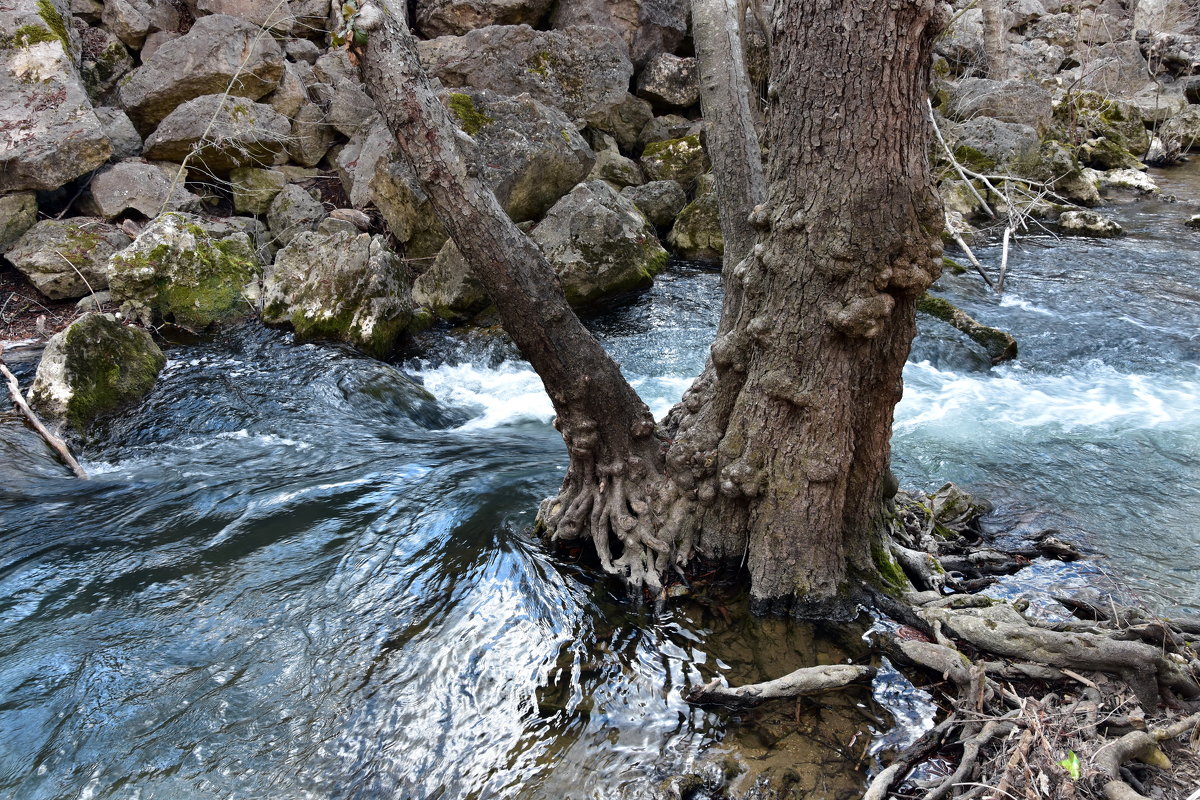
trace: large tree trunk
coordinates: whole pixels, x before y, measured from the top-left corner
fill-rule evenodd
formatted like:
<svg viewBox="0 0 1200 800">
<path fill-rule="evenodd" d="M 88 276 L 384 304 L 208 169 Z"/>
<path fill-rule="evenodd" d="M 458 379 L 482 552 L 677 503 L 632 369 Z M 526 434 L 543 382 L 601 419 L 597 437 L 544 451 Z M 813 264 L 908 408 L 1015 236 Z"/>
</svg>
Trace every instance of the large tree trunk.
<svg viewBox="0 0 1200 800">
<path fill-rule="evenodd" d="M 901 395 L 901 373 L 915 330 L 915 301 L 940 271 L 940 205 L 928 171 L 925 102 L 932 39 L 940 23 L 934 0 L 823 0 L 775 4 L 769 119 L 769 201 L 753 215 L 762 230 L 759 246 L 734 271 L 741 297 L 712 349 L 716 376 L 689 389 L 668 458 L 671 477 L 696 498 L 694 547 L 703 554 L 729 558 L 740 541 L 747 554 L 756 609 L 827 618 L 852 613 L 855 579 L 871 570 L 871 537 L 876 530 L 889 465 L 892 412 Z M 723 425 L 700 411 L 708 406 L 728 411 Z"/>
<path fill-rule="evenodd" d="M 471 139 L 457 132 L 423 76 L 402 17 L 392 0 L 381 0 L 382 19 L 372 21 L 363 62 L 364 80 L 443 222 L 495 302 L 505 327 L 545 383 L 571 458 L 560 496 L 543 504 L 539 519 L 553 538 L 591 538 L 605 568 L 625 575 L 633 585 L 657 585 L 672 553 L 679 564 L 695 555 L 735 562 L 748 555 L 756 609 L 830 618 L 851 613 L 851 586 L 871 568 L 870 538 L 876 526 L 888 464 L 892 411 L 901 394 L 901 371 L 913 336 L 916 300 L 939 272 L 941 209 L 927 169 L 926 91 L 936 0 L 779 0 L 773 18 L 768 199 L 751 213 L 761 241 L 729 271 L 727 303 L 708 369 L 666 423 L 667 454 L 645 407 L 568 307 L 549 264 L 504 214 L 473 166 Z"/>
<path fill-rule="evenodd" d="M 985 76 L 991 80 L 1004 81 L 1008 77 L 1006 32 L 1007 26 L 1006 22 L 1007 14 L 1002 0 L 979 0 L 982 17 L 984 66 Z"/>
</svg>

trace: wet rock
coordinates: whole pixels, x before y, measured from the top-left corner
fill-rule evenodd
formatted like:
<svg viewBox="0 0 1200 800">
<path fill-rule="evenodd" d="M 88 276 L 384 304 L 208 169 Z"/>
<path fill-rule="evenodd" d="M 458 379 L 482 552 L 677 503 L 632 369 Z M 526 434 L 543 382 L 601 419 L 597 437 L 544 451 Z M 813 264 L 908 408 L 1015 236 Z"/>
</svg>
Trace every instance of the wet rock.
<svg viewBox="0 0 1200 800">
<path fill-rule="evenodd" d="M 275 198 L 287 184 L 287 177 L 281 172 L 273 170 L 250 168 L 240 168 L 230 172 L 230 185 L 235 211 L 240 214 L 267 214 Z"/>
<path fill-rule="evenodd" d="M 615 150 L 604 150 L 597 155 L 595 163 L 587 178 L 589 180 L 603 180 L 614 186 L 619 191 L 625 187 L 636 186 L 644 183 L 645 179 L 637 163 L 632 160 L 621 155 Z"/>
<path fill-rule="evenodd" d="M 491 302 L 483 287 L 475 277 L 454 241 L 449 239 L 438 253 L 432 265 L 413 282 L 412 297 L 414 303 L 427 309 L 440 318 L 455 322 L 466 320 L 488 307 Z"/>
<path fill-rule="evenodd" d="M 1184 224 L 1189 227 L 1194 228 L 1200 228 L 1200 214 L 1190 217 Z"/>
<path fill-rule="evenodd" d="M 97 107 L 94 111 L 105 135 L 109 140 L 112 150 L 111 159 L 123 159 L 135 157 L 141 154 L 143 146 L 143 140 L 125 113 L 120 109 L 109 107 Z"/>
<path fill-rule="evenodd" d="M 201 332 L 218 323 L 231 322 L 248 316 L 254 310 L 248 298 L 253 294 L 259 262 L 255 246 L 247 234 L 240 231 L 226 234 L 218 228 L 211 234 L 203 218 L 180 213 L 168 213 L 159 217 L 141 233 L 130 246 L 110 257 L 108 265 L 111 290 L 124 315 L 147 324 L 170 323 L 195 332 Z"/>
<path fill-rule="evenodd" d="M 1065 235 L 1086 236 L 1104 238 L 1118 237 L 1124 234 L 1123 229 L 1117 222 L 1095 212 L 1083 210 L 1073 210 L 1062 213 L 1058 220 L 1059 231 Z"/>
<path fill-rule="evenodd" d="M 1052 118 L 1052 98 L 1050 92 L 1039 86 L 1020 80 L 997 81 L 980 78 L 965 78 L 953 86 L 942 109 L 947 118 L 957 121 L 965 121 L 981 116 L 1029 126 L 1039 131 L 1046 131 Z"/>
<path fill-rule="evenodd" d="M 1165 153 L 1169 154 L 1172 160 L 1189 151 L 1200 148 L 1200 106 L 1194 105 L 1189 105 L 1171 118 L 1162 126 L 1159 132 L 1159 137 L 1162 141 L 1162 148 Z"/>
<path fill-rule="evenodd" d="M 664 181 L 653 181 L 637 186 L 629 186 L 621 190 L 620 194 L 631 201 L 647 218 L 651 223 L 659 227 L 669 227 L 680 212 L 687 204 L 687 196 L 682 186 L 677 181 L 668 180 Z"/>
<path fill-rule="evenodd" d="M 290 122 L 267 105 L 240 98 L 214 94 L 188 100 L 170 113 L 146 140 L 143 152 L 145 158 L 181 162 L 187 157 L 189 168 L 209 174 L 223 175 L 238 167 L 270 165 L 284 149 L 291 129 Z"/>
<path fill-rule="evenodd" d="M 588 124 L 595 129 L 612 135 L 622 150 L 627 153 L 633 153 L 642 145 L 641 132 L 653 118 L 653 110 L 648 102 L 627 93 L 620 102 L 588 117 Z"/>
<path fill-rule="evenodd" d="M 268 226 L 273 236 L 280 245 L 286 246 L 301 232 L 315 230 L 319 224 L 327 215 L 324 206 L 299 186 L 293 184 L 285 187 L 274 197 L 267 211 Z"/>
<path fill-rule="evenodd" d="M 689 6 L 685 0 L 560 0 L 551 17 L 551 24 L 556 29 L 567 29 L 582 25 L 601 26 L 616 32 L 624 42 L 635 67 L 640 68 L 660 53 L 674 53 L 683 42 L 687 32 Z"/>
<path fill-rule="evenodd" d="M 702 174 L 709 170 L 711 166 L 706 152 L 698 136 L 690 135 L 681 138 L 650 143 L 645 146 L 640 162 L 643 171 L 649 180 L 674 180 L 686 185 Z"/>
<path fill-rule="evenodd" d="M 408 329 L 413 319 L 409 290 L 402 262 L 388 247 L 383 237 L 360 233 L 354 225 L 341 220 L 328 219 L 314 232 L 302 232 L 280 251 L 264 279 L 262 318 L 269 323 L 289 323 L 301 339 L 328 338 L 351 343 L 381 358 L 392 349 L 398 337 Z"/>
<path fill-rule="evenodd" d="M 6 258 L 45 296 L 55 300 L 81 297 L 108 287 L 107 263 L 110 256 L 130 243 L 130 237 L 118 228 L 99 219 L 76 217 L 64 220 L 42 220 L 28 230 L 6 254 Z"/>
<path fill-rule="evenodd" d="M 178 175 L 178 164 L 152 164 L 138 158 L 109 165 L 96 174 L 89 185 L 89 190 L 80 203 L 86 213 L 112 220 L 132 210 L 147 218 L 152 218 L 166 211 L 193 211 L 199 208 L 201 199 L 186 189 L 183 177 Z"/>
<path fill-rule="evenodd" d="M 536 26 L 550 9 L 553 0 L 418 0 L 416 7 L 416 27 L 425 38 L 432 38 L 447 35 L 461 35 L 473 30 L 494 25 L 524 25 Z"/>
<path fill-rule="evenodd" d="M 149 393 L 166 361 L 166 357 L 145 330 L 120 324 L 111 314 L 88 313 L 51 338 L 44 351 L 29 393 L 29 404 L 43 419 L 78 434 L 84 433 L 94 422 L 139 402 Z"/>
<path fill-rule="evenodd" d="M 918 299 L 917 310 L 943 321 L 965 334 L 984 348 L 993 365 L 1016 358 L 1018 353 L 1018 344 L 1015 338 L 1007 332 L 981 323 L 945 299 L 926 293 Z"/>
<path fill-rule="evenodd" d="M 720 263 L 723 255 L 723 239 L 720 226 L 718 205 L 715 193 L 709 193 L 693 201 L 680 212 L 668 236 L 668 244 L 680 257 L 691 260 Z"/>
<path fill-rule="evenodd" d="M 227 15 L 213 15 L 199 18 L 186 34 L 161 46 L 119 88 L 121 104 L 134 122 L 143 131 L 150 129 L 184 102 L 200 97 L 229 91 L 233 96 L 257 100 L 275 89 L 283 73 L 283 54 L 272 36 L 261 36 L 258 27 L 243 19 Z"/>
<path fill-rule="evenodd" d="M 595 26 L 576 27 L 568 31 L 538 31 L 526 25 L 483 27 L 459 37 L 446 36 L 418 43 L 420 58 L 426 69 L 447 87 L 484 89 L 508 96 L 529 93 L 534 99 L 565 112 L 571 119 L 588 119 L 624 102 L 633 70 L 625 45 L 613 31 Z"/>
<path fill-rule="evenodd" d="M 649 286 L 654 276 L 666 266 L 667 254 L 643 216 L 627 199 L 620 197 L 603 181 L 591 181 L 577 186 L 553 207 L 531 235 L 555 269 L 569 302 L 576 304 L 590 303 L 606 296 Z"/>
<path fill-rule="evenodd" d="M 699 75 L 695 58 L 684 58 L 664 53 L 656 56 L 649 61 L 639 76 L 637 84 L 638 95 L 656 107 L 665 110 L 682 110 L 699 103 Z"/>
<path fill-rule="evenodd" d="M 37 198 L 34 192 L 0 195 L 0 255 L 5 253 L 37 222 Z"/>
<path fill-rule="evenodd" d="M 64 0 L 14 0 L 0 17 L 0 54 L 4 63 L 0 68 L 0 192 L 31 190 L 53 190 L 105 163 L 112 150 L 75 67 L 76 44 L 71 38 L 68 7 Z"/>
<path fill-rule="evenodd" d="M 195 0 L 195 7 L 198 12 L 205 14 L 231 15 L 243 18 L 257 27 L 270 29 L 274 33 L 286 35 L 293 32 L 295 16 L 288 0 Z"/>
</svg>

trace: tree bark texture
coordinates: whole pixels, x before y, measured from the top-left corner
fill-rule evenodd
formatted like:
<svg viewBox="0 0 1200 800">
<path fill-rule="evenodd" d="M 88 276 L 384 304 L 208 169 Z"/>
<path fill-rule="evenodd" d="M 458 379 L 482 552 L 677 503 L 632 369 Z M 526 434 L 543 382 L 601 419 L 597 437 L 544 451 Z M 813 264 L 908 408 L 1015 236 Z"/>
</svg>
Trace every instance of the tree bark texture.
<svg viewBox="0 0 1200 800">
<path fill-rule="evenodd" d="M 983 32 L 984 69 L 987 78 L 1003 82 L 1008 76 L 1006 30 L 1007 13 L 1001 0 L 980 0 Z"/>
<path fill-rule="evenodd" d="M 756 610 L 829 618 L 850 614 L 849 588 L 860 572 L 871 571 L 870 540 L 881 505 L 881 487 L 888 467 L 892 412 L 901 392 L 901 372 L 915 329 L 915 301 L 940 271 L 941 208 L 928 171 L 925 101 L 931 45 L 938 21 L 935 0 L 781 0 L 775 5 L 768 133 L 770 152 L 766 198 L 749 215 L 760 241 L 729 270 L 725 311 L 707 369 L 659 431 L 644 405 L 567 305 L 552 269 L 535 246 L 512 225 L 477 172 L 473 140 L 455 129 L 420 68 L 402 11 L 393 0 L 380 0 L 362 60 L 363 79 L 442 221 L 494 301 L 506 329 L 545 383 L 571 459 L 560 495 L 543 503 L 538 519 L 552 539 L 591 538 L 604 567 L 636 585 L 658 586 L 671 560 L 684 565 L 696 554 L 736 563 L 748 558 Z M 709 147 L 743 149 L 729 158 L 750 158 L 747 139 L 716 134 Z"/>
<path fill-rule="evenodd" d="M 760 233 L 759 245 L 732 271 L 741 297 L 712 347 L 715 375 L 706 375 L 686 393 L 668 454 L 668 472 L 682 493 L 695 499 L 694 523 L 681 532 L 681 556 L 692 550 L 725 559 L 744 548 L 756 610 L 820 617 L 852 614 L 849 591 L 857 573 L 872 570 L 870 552 L 890 457 L 891 414 L 901 395 L 901 373 L 915 330 L 915 301 L 940 272 L 941 207 L 928 169 L 928 125 L 924 112 L 932 39 L 943 21 L 933 0 L 793 0 L 775 3 L 768 131 L 768 200 L 752 214 Z M 708 407 L 721 409 L 725 419 L 698 412 Z"/>
<path fill-rule="evenodd" d="M 514 226 L 479 173 L 473 140 L 456 128 L 420 66 L 413 38 L 407 27 L 403 6 L 391 0 L 376 0 L 382 13 L 373 15 L 361 66 L 364 82 L 427 195 L 437 215 L 497 307 L 504 327 L 541 379 L 556 411 L 556 424 L 568 447 L 571 462 L 559 498 L 544 504 L 541 517 L 556 538 L 592 537 L 605 570 L 627 574 L 634 583 L 655 583 L 666 566 L 670 545 L 657 537 L 647 510 L 649 493 L 660 481 L 662 454 L 653 417 L 612 360 L 580 322 L 568 304 L 553 269 L 535 244 Z"/>
</svg>

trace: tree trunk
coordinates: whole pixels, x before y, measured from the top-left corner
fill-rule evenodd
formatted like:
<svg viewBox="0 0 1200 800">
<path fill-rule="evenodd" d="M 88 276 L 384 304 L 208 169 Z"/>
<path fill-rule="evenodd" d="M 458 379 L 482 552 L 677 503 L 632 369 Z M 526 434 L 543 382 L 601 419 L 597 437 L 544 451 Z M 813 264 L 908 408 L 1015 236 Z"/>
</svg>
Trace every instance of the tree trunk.
<svg viewBox="0 0 1200 800">
<path fill-rule="evenodd" d="M 736 563 L 748 555 L 755 609 L 834 619 L 852 613 L 851 587 L 871 570 L 870 542 L 877 525 L 888 464 L 892 411 L 901 394 L 901 372 L 915 329 L 915 301 L 940 271 L 941 208 L 928 171 L 925 99 L 932 39 L 936 29 L 936 0 L 778 0 L 773 21 L 768 198 L 751 215 L 761 241 L 729 271 L 725 310 L 708 369 L 666 423 L 667 453 L 645 406 L 571 312 L 548 263 L 507 218 L 474 168 L 471 139 L 455 130 L 419 67 L 412 40 L 393 1 L 381 0 L 382 18 L 372 20 L 363 65 L 364 80 L 440 217 L 500 311 L 506 329 L 541 377 L 552 400 L 571 460 L 560 496 L 543 504 L 539 521 L 554 539 L 591 538 L 606 569 L 623 574 L 633 585 L 657 585 L 672 553 L 681 565 L 695 554 Z M 734 146 L 718 132 L 711 145 Z"/>
<path fill-rule="evenodd" d="M 1008 78 L 1006 28 L 1006 12 L 1003 6 L 1003 0 L 980 0 L 980 7 L 982 15 L 984 64 L 985 76 L 991 80 L 1004 81 Z"/>
<path fill-rule="evenodd" d="M 792 2 L 775 4 L 769 119 L 768 201 L 753 216 L 761 231 L 759 246 L 733 272 L 741 298 L 712 348 L 716 376 L 689 389 L 670 452 L 667 467 L 675 483 L 691 491 L 697 506 L 691 530 L 684 530 L 683 548 L 727 559 L 738 540 L 745 546 L 756 610 L 829 618 L 852 614 L 855 579 L 871 571 L 871 538 L 877 527 L 889 464 L 892 412 L 901 395 L 901 373 L 915 330 L 915 301 L 940 271 L 941 209 L 927 165 L 928 129 L 924 109 L 932 40 L 940 24 L 934 0 Z M 709 406 L 729 411 L 723 423 L 696 411 Z"/>
<path fill-rule="evenodd" d="M 647 512 L 649 493 L 660 483 L 662 455 L 653 417 L 609 356 L 583 326 L 569 306 L 553 270 L 536 245 L 513 224 L 478 173 L 474 141 L 458 129 L 434 93 L 421 67 L 402 7 L 391 0 L 375 0 L 382 13 L 368 16 L 368 43 L 360 60 L 365 84 L 446 229 L 496 305 L 504 328 L 541 378 L 557 414 L 555 423 L 568 447 L 571 462 L 559 497 L 543 505 L 541 518 L 555 538 L 591 537 L 605 569 L 626 574 L 635 585 L 645 582 L 655 585 L 666 566 L 669 544 L 658 539 Z"/>
</svg>

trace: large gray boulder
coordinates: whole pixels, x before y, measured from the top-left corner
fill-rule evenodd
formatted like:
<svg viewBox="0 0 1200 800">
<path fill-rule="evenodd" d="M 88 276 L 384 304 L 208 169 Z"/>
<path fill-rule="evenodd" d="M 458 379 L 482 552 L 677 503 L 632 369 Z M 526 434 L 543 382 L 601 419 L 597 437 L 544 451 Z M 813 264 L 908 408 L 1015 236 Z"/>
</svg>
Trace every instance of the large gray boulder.
<svg viewBox="0 0 1200 800">
<path fill-rule="evenodd" d="M 8 195 L 0 195 L 0 255 L 5 253 L 37 222 L 37 197 L 35 192 L 22 192 Z"/>
<path fill-rule="evenodd" d="M 201 332 L 216 324 L 245 318 L 253 310 L 250 301 L 260 264 L 254 244 L 245 232 L 210 232 L 205 220 L 196 216 L 173 212 L 160 216 L 139 235 L 130 246 L 112 256 L 108 263 L 110 288 L 124 315 L 147 324 L 171 323 L 187 330 Z"/>
<path fill-rule="evenodd" d="M 577 305 L 591 303 L 606 296 L 650 286 L 654 276 L 665 267 L 668 255 L 644 217 L 626 198 L 621 197 L 602 181 L 591 181 L 577 186 L 553 207 L 531 235 L 555 270 L 569 302 Z"/>
<path fill-rule="evenodd" d="M 87 313 L 50 338 L 44 351 L 29 393 L 30 406 L 43 418 L 55 426 L 74 434 L 82 434 L 98 419 L 115 413 L 142 400 L 151 390 L 167 359 L 145 330 L 120 324 L 111 314 Z"/>
<path fill-rule="evenodd" d="M 111 107 L 101 106 L 93 109 L 111 146 L 111 159 L 123 159 L 135 157 L 141 154 L 144 142 L 129 118 L 122 110 Z"/>
<path fill-rule="evenodd" d="M 267 105 L 239 97 L 211 94 L 188 100 L 170 113 L 146 140 L 143 152 L 145 158 L 181 162 L 186 158 L 190 169 L 219 176 L 239 167 L 271 165 L 286 146 L 291 129 L 291 122 Z"/>
<path fill-rule="evenodd" d="M 148 219 L 166 211 L 194 211 L 199 209 L 201 199 L 185 188 L 184 180 L 177 173 L 180 166 L 173 164 L 151 163 L 139 159 L 119 162 L 105 167 L 94 176 L 81 203 L 83 210 L 87 213 L 108 219 L 113 219 L 132 210 Z"/>
<path fill-rule="evenodd" d="M 100 219 L 77 217 L 64 220 L 42 220 L 28 230 L 6 254 L 6 258 L 45 296 L 54 300 L 77 298 L 106 289 L 108 285 L 107 261 L 112 255 L 129 244 L 131 240 L 121 229 Z"/>
<path fill-rule="evenodd" d="M 309 87 L 310 92 L 325 111 L 324 123 L 348 138 L 359 132 L 370 129 L 378 116 L 373 100 L 367 94 L 361 83 L 358 69 L 350 62 L 348 52 L 343 48 L 336 48 L 319 57 L 312 69 L 312 83 Z"/>
<path fill-rule="evenodd" d="M 646 183 L 639 186 L 629 186 L 621 190 L 620 195 L 628 199 L 656 226 L 663 227 L 671 226 L 676 217 L 687 204 L 687 194 L 678 182 L 673 180 L 660 180 Z"/>
<path fill-rule="evenodd" d="M 681 138 L 648 143 L 644 148 L 640 164 L 648 180 L 675 180 L 686 185 L 711 168 L 708 156 L 699 136 L 689 135 Z"/>
<path fill-rule="evenodd" d="M 195 0 L 194 4 L 197 11 L 203 14 L 231 15 L 243 18 L 255 26 L 268 29 L 277 34 L 285 35 L 294 32 L 295 15 L 289 0 Z"/>
<path fill-rule="evenodd" d="M 255 168 L 240 168 L 232 171 L 230 175 L 230 187 L 235 211 L 240 214 L 250 214 L 259 215 L 268 213 L 275 198 L 287 184 L 287 176 L 280 171 Z"/>
<path fill-rule="evenodd" d="M 199 18 L 188 33 L 161 46 L 120 86 L 119 93 L 121 104 L 141 130 L 148 131 L 181 104 L 195 98 L 229 91 L 230 95 L 256 100 L 274 90 L 283 74 L 283 53 L 273 37 L 261 35 L 258 27 L 244 19 L 228 15 L 213 15 Z"/>
<path fill-rule="evenodd" d="M 105 28 L 115 34 L 123 43 L 136 50 L 141 48 L 148 34 L 158 31 L 178 31 L 182 22 L 177 5 L 169 0 L 105 0 L 101 16 Z"/>
<path fill-rule="evenodd" d="M 313 167 L 320 163 L 335 142 L 335 130 L 325 122 L 325 114 L 321 107 L 314 103 L 303 104 L 291 122 L 291 131 L 287 149 L 290 160 L 302 166 Z"/>
<path fill-rule="evenodd" d="M 291 325 L 300 339 L 326 338 L 347 342 L 381 358 L 392 349 L 398 337 L 410 327 L 413 317 L 408 283 L 402 261 L 387 245 L 383 237 L 360 233 L 351 223 L 328 218 L 313 232 L 300 232 L 289 245 L 278 252 L 274 264 L 264 276 L 262 319 L 270 323 Z"/>
<path fill-rule="evenodd" d="M 416 28 L 426 39 L 447 35 L 461 35 L 473 30 L 494 25 L 537 25 L 550 9 L 553 0 L 418 0 L 416 7 Z"/>
<path fill-rule="evenodd" d="M 991 173 L 998 170 L 1023 175 L 1036 166 L 1039 160 L 1040 139 L 1036 130 L 1027 125 L 1005 122 L 989 117 L 978 117 L 965 122 L 947 125 L 945 131 L 959 162 L 977 172 Z"/>
<path fill-rule="evenodd" d="M 0 152 L 0 193 L 27 190 L 53 190 L 101 165 L 109 159 L 112 149 L 96 116 L 75 65 L 79 45 L 72 37 L 68 3 L 64 0 L 12 0 L 0 16 Z"/>
<path fill-rule="evenodd" d="M 412 299 L 415 304 L 428 310 L 440 318 L 455 322 L 468 319 L 489 306 L 491 301 L 453 240 L 447 240 L 430 267 L 413 282 Z"/>
<path fill-rule="evenodd" d="M 616 141 L 621 149 L 627 153 L 634 153 L 642 144 L 641 134 L 648 123 L 655 118 L 650 102 L 626 93 L 624 98 L 618 103 L 590 116 L 587 121 L 592 128 L 610 134 Z"/>
<path fill-rule="evenodd" d="M 966 78 L 953 85 L 948 94 L 943 113 L 952 120 L 965 121 L 981 116 L 988 117 L 1006 122 L 1027 125 L 1043 133 L 1049 126 L 1053 116 L 1052 97 L 1050 92 L 1039 86 L 1016 79 L 1002 82 L 980 78 Z"/>
<path fill-rule="evenodd" d="M 585 120 L 625 101 L 633 71 L 626 47 L 619 36 L 612 30 L 595 26 L 576 27 L 568 31 L 538 31 L 526 25 L 483 27 L 458 37 L 446 36 L 418 43 L 420 59 L 427 71 L 447 87 L 485 89 L 511 97 L 525 92 L 547 105 L 565 112 L 570 118 Z"/>
<path fill-rule="evenodd" d="M 677 255 L 688 260 L 720 263 L 723 255 L 723 240 L 720 224 L 716 192 L 711 192 L 697 198 L 680 212 L 668 236 L 668 243 Z"/>
<path fill-rule="evenodd" d="M 603 180 L 607 182 L 619 191 L 626 187 L 641 185 L 645 180 L 640 168 L 636 162 L 621 155 L 615 148 L 601 151 L 597 154 L 595 164 L 588 176 L 589 180 L 596 179 Z"/>
<path fill-rule="evenodd" d="M 315 230 L 322 220 L 329 216 L 324 206 L 309 193 L 298 185 L 290 184 L 277 193 L 267 210 L 267 221 L 271 233 L 280 246 L 287 246 L 299 233 Z"/>
<path fill-rule="evenodd" d="M 695 58 L 689 57 L 684 58 L 663 52 L 650 60 L 639 75 L 637 85 L 638 95 L 651 103 L 657 108 L 668 111 L 682 110 L 699 103 L 699 75 Z"/>
<path fill-rule="evenodd" d="M 582 25 L 602 26 L 617 32 L 625 43 L 635 67 L 640 68 L 659 53 L 674 53 L 684 41 L 688 26 L 689 6 L 686 0 L 559 0 L 551 18 L 554 29 L 567 29 Z"/>
</svg>

